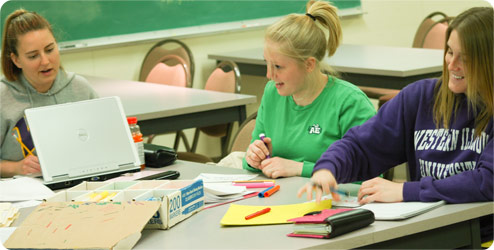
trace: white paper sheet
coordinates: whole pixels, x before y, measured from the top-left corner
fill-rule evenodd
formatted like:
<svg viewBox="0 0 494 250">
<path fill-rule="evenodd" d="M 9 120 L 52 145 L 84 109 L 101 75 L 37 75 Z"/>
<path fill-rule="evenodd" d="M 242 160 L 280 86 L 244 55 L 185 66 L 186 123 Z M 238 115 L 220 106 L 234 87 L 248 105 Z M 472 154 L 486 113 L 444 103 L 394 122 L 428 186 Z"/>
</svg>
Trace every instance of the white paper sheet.
<svg viewBox="0 0 494 250">
<path fill-rule="evenodd" d="M 243 181 L 247 180 L 251 180 L 258 176 L 257 174 L 219 174 L 201 173 L 198 177 L 194 178 L 197 180 L 198 179 L 202 179 L 204 183 L 224 182 Z"/>
<path fill-rule="evenodd" d="M 41 182 L 41 181 L 34 178 L 26 177 L 20 177 L 22 178 L 4 180 L 0 181 L 0 201 L 16 201 L 37 200 L 41 200 L 51 196 L 55 193 Z"/>
<path fill-rule="evenodd" d="M 366 204 L 360 208 L 371 210 L 374 214 L 376 220 L 401 220 L 416 216 L 423 213 L 436 208 L 445 204 L 445 201 L 440 201 L 436 202 L 408 202 L 386 203 L 377 203 L 377 202 Z"/>
</svg>

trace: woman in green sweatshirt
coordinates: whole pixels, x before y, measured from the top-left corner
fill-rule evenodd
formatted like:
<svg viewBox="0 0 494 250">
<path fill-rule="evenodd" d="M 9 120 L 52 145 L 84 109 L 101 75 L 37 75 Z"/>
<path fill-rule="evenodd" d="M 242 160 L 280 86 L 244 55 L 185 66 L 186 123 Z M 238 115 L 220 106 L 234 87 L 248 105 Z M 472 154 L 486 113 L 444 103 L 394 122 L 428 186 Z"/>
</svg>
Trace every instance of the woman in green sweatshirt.
<svg viewBox="0 0 494 250">
<path fill-rule="evenodd" d="M 365 94 L 349 82 L 336 78 L 334 72 L 327 66 L 321 64 L 326 55 L 333 56 L 341 40 L 341 28 L 335 7 L 324 1 L 309 1 L 307 5 L 307 14 L 291 14 L 267 28 L 265 39 L 264 57 L 267 63 L 267 76 L 270 80 L 266 85 L 256 120 L 256 126 L 252 135 L 253 139 L 247 150 L 243 163 L 243 168 L 253 171 L 262 171 L 265 176 L 272 178 L 295 176 L 310 177 L 315 163 L 326 149 L 334 142 L 339 139 L 352 127 L 363 123 L 375 114 L 375 109 Z M 262 133 L 266 135 L 262 141 L 259 136 Z"/>
</svg>

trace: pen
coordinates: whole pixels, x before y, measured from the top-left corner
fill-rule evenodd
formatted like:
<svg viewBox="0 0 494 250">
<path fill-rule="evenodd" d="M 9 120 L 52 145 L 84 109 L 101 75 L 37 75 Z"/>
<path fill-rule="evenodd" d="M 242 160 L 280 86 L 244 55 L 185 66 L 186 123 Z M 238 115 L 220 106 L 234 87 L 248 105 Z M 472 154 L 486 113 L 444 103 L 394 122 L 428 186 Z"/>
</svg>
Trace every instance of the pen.
<svg viewBox="0 0 494 250">
<path fill-rule="evenodd" d="M 281 188 L 279 187 L 281 186 L 277 185 L 276 186 L 269 190 L 264 193 L 264 197 L 268 197 L 275 193 L 276 192 Z"/>
<path fill-rule="evenodd" d="M 261 199 L 262 198 L 266 197 L 264 196 L 267 191 L 275 187 L 273 186 L 271 187 L 270 187 L 266 189 L 261 192 L 260 191 L 258 195 Z"/>
<path fill-rule="evenodd" d="M 267 213 L 270 212 L 271 208 L 267 207 L 269 208 L 265 208 L 252 214 L 245 216 L 245 220 L 248 220 L 253 218 Z"/>
<path fill-rule="evenodd" d="M 263 141 L 267 148 L 267 144 L 264 142 L 265 136 L 265 135 L 266 134 L 263 133 L 259 134 L 259 137 L 261 141 Z M 266 158 L 269 159 L 270 157 L 269 153 L 268 155 L 267 153 Z M 269 151 L 269 148 L 268 149 Z"/>
<path fill-rule="evenodd" d="M 30 155 L 34 156 L 33 151 L 35 150 L 33 149 L 32 151 L 30 150 L 29 149 L 22 141 L 22 140 L 19 136 L 19 130 L 16 126 L 16 128 L 14 128 L 17 132 L 16 134 L 15 130 L 12 134 L 19 143 L 23 149 L 27 151 L 28 153 L 28 155 Z M 23 151 L 24 157 L 26 156 L 24 152 Z"/>
<path fill-rule="evenodd" d="M 348 191 L 344 191 L 337 189 L 333 187 L 331 187 L 330 190 L 331 193 L 334 193 L 347 196 L 351 196 L 350 195 Z M 319 184 L 311 181 L 311 184 L 314 186 L 322 189 L 322 186 Z"/>
<path fill-rule="evenodd" d="M 346 196 L 350 196 L 348 191 L 343 191 L 338 189 L 332 188 L 330 188 L 330 191 L 333 193 L 335 193 Z"/>
</svg>

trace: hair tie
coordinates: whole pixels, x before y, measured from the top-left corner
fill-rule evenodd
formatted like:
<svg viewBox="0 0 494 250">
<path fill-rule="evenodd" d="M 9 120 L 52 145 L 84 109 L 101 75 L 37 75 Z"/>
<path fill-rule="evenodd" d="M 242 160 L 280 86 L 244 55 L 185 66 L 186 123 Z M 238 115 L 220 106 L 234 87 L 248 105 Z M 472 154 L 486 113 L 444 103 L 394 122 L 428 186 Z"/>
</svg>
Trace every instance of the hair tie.
<svg viewBox="0 0 494 250">
<path fill-rule="evenodd" d="M 316 18 L 312 15 L 310 13 L 306 13 L 306 15 L 312 19 L 314 21 L 316 21 Z"/>
</svg>

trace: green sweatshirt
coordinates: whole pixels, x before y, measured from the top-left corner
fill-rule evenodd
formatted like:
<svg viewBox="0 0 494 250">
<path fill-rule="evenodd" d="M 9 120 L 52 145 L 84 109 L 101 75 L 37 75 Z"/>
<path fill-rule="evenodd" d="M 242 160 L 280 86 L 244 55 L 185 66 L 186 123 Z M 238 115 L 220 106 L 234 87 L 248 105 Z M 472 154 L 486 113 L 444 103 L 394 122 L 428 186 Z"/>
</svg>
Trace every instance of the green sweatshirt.
<svg viewBox="0 0 494 250">
<path fill-rule="evenodd" d="M 296 161 L 303 162 L 302 177 L 311 177 L 315 163 L 332 143 L 342 138 L 346 131 L 355 126 L 360 125 L 377 113 L 374 107 L 366 95 L 351 83 L 329 76 L 326 86 L 317 98 L 310 104 L 306 106 L 300 106 L 296 104 L 291 96 L 279 96 L 273 81 L 267 83 L 258 112 L 255 129 L 252 134 L 252 141 L 259 139 L 259 134 L 263 133 L 272 139 L 273 152 L 271 157 L 280 157 Z M 243 162 L 243 168 L 252 171 L 261 171 L 249 166 L 244 157 Z"/>
</svg>

